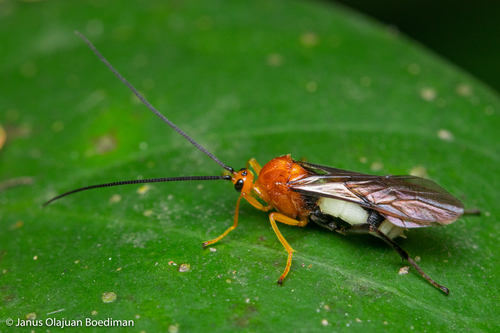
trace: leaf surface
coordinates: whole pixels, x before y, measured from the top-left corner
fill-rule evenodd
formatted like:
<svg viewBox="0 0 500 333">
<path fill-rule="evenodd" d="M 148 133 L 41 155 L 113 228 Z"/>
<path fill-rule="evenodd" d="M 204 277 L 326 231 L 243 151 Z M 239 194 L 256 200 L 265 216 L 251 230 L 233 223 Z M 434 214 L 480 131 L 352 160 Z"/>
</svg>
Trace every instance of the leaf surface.
<svg viewBox="0 0 500 333">
<path fill-rule="evenodd" d="M 132 3 L 126 10 L 120 1 L 0 2 L 0 37 L 2 41 L 0 71 L 0 121 L 8 136 L 0 154 L 0 180 L 31 176 L 35 183 L 0 191 L 0 319 L 3 333 L 17 331 L 2 325 L 7 318 L 22 319 L 31 312 L 45 322 L 46 318 L 135 320 L 135 329 L 153 333 L 177 328 L 181 331 L 311 332 L 344 328 L 353 331 L 443 331 L 456 330 L 489 331 L 498 326 L 499 225 L 498 218 L 500 100 L 490 89 L 409 39 L 343 8 L 316 2 L 280 1 L 153 1 Z M 117 69 L 165 115 L 225 163 L 239 169 L 253 156 L 262 164 L 283 153 L 315 163 L 372 174 L 407 174 L 413 171 L 424 173 L 463 201 L 467 208 L 481 208 L 481 217 L 464 217 L 447 227 L 412 230 L 399 242 L 431 277 L 452 290 L 448 298 L 412 270 L 408 275 L 397 275 L 402 265 L 397 253 L 372 236 L 346 237 L 309 224 L 306 228 L 278 227 L 295 251 L 292 268 L 282 287 L 275 285 L 286 264 L 286 253 L 273 232 L 266 215 L 245 203 L 241 204 L 239 227 L 210 249 L 201 249 L 202 242 L 217 237 L 231 225 L 237 194 L 227 182 L 195 182 L 155 184 L 145 188 L 125 186 L 76 193 L 41 209 L 41 204 L 54 196 L 78 187 L 127 179 L 220 174 L 220 167 L 193 147 L 151 113 L 102 65 L 72 31 L 81 30 Z M 101 296 L 107 292 L 117 293 L 115 302 L 104 303 Z M 182 263 L 190 265 L 188 272 L 178 272 Z M 99 331 L 99 327 L 82 327 L 83 331 Z"/>
</svg>

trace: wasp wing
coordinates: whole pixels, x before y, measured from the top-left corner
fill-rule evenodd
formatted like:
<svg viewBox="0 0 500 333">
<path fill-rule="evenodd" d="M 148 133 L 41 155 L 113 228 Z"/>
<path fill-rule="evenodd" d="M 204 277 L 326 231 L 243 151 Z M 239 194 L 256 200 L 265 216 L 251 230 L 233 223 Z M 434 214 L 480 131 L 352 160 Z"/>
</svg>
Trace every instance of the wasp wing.
<svg viewBox="0 0 500 333">
<path fill-rule="evenodd" d="M 289 183 L 291 190 L 307 195 L 325 197 L 353 202 L 365 208 L 377 211 L 392 223 L 398 226 L 409 228 L 423 227 L 433 225 L 444 225 L 454 222 L 465 212 L 463 203 L 437 184 L 429 180 L 413 176 L 378 176 L 359 173 L 319 165 L 310 163 L 297 161 L 297 163 L 310 172 L 309 176 Z"/>
</svg>

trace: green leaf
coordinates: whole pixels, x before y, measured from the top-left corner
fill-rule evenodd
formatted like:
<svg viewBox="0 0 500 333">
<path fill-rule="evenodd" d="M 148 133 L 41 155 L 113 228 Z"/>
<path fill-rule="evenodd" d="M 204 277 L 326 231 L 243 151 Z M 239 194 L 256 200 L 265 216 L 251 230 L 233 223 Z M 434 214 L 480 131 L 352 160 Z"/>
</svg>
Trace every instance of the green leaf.
<svg viewBox="0 0 500 333">
<path fill-rule="evenodd" d="M 0 191 L 0 332 L 15 332 L 18 328 L 5 326 L 6 319 L 23 319 L 32 312 L 45 326 L 47 318 L 78 320 L 134 320 L 135 331 L 300 332 L 348 329 L 352 332 L 381 331 L 491 331 L 498 326 L 499 224 L 498 187 L 500 100 L 490 89 L 396 32 L 339 7 L 322 3 L 291 1 L 154 1 L 130 3 L 85 1 L 18 2 L 9 0 L 0 2 L 0 85 L 0 122 L 9 136 L 0 153 L 0 180 L 31 176 L 35 183 Z M 397 274 L 403 265 L 397 253 L 373 236 L 346 237 L 310 224 L 303 229 L 279 224 L 281 232 L 295 250 L 292 268 L 282 287 L 275 285 L 286 264 L 286 253 L 270 227 L 267 215 L 242 202 L 238 227 L 219 243 L 203 250 L 200 244 L 219 235 L 231 226 L 237 194 L 227 182 L 197 182 L 153 184 L 142 195 L 138 185 L 98 189 L 68 196 L 42 209 L 41 204 L 54 196 L 79 187 L 127 179 L 220 174 L 221 168 L 153 115 L 94 56 L 72 30 L 82 31 L 120 72 L 145 95 L 153 105 L 217 157 L 238 170 L 253 156 L 263 165 L 274 157 L 289 153 L 295 158 L 361 172 L 380 174 L 405 174 L 418 169 L 465 202 L 467 208 L 481 208 L 481 217 L 467 216 L 444 228 L 424 228 L 407 232 L 408 238 L 397 240 L 432 278 L 451 289 L 448 298 L 413 270 L 407 275 Z M 105 304 L 102 297 L 105 292 L 116 293 L 116 300 Z M 178 272 L 182 263 L 191 265 L 187 272 Z M 103 330 L 98 327 L 82 327 L 82 331 Z"/>
</svg>

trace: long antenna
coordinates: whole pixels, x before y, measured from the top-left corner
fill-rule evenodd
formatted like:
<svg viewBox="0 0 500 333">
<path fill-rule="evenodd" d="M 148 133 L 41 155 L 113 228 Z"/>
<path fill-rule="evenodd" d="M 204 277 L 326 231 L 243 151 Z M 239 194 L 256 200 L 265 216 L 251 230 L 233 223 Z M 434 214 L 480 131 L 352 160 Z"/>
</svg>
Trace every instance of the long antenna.
<svg viewBox="0 0 500 333">
<path fill-rule="evenodd" d="M 114 68 L 95 47 L 85 36 L 78 31 L 74 31 L 89 47 L 104 64 L 118 77 L 120 81 L 126 85 L 140 100 L 143 104 L 147 107 L 161 119 L 192 144 L 208 156 L 222 167 L 231 173 L 235 170 L 231 167 L 226 165 L 206 149 L 199 144 L 173 123 L 152 106 L 130 83 L 116 70 Z"/>
<path fill-rule="evenodd" d="M 231 180 L 231 175 L 223 175 L 221 176 L 200 176 L 178 177 L 156 178 L 151 179 L 133 180 L 121 181 L 103 184 L 88 186 L 73 190 L 62 194 L 53 198 L 42 205 L 44 207 L 56 200 L 71 194 L 82 191 L 96 188 L 107 187 L 122 185 L 134 184 L 149 183 L 161 182 L 178 181 L 201 180 L 221 180 L 219 179 L 227 180 Z"/>
<path fill-rule="evenodd" d="M 235 170 L 231 167 L 226 165 L 194 140 L 157 110 L 108 62 L 94 46 L 90 41 L 79 32 L 75 30 L 75 32 L 89 47 L 104 64 L 118 77 L 120 81 L 124 83 L 141 101 L 145 105 L 161 119 L 196 147 L 225 169 L 232 174 Z M 232 175 L 222 175 L 220 176 L 198 176 L 176 177 L 159 178 L 136 180 L 119 181 L 110 183 L 93 185 L 84 187 L 67 192 L 53 198 L 42 205 L 44 207 L 56 200 L 71 194 L 82 191 L 97 188 L 133 184 L 178 181 L 203 180 L 232 180 Z"/>
</svg>

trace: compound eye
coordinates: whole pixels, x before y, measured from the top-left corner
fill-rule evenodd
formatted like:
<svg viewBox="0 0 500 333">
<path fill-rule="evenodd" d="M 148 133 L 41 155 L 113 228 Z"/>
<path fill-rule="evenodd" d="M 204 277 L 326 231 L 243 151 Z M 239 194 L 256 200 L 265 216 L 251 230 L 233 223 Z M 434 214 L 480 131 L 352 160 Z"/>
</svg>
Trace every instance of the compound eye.
<svg viewBox="0 0 500 333">
<path fill-rule="evenodd" d="M 236 191 L 241 193 L 242 189 L 244 185 L 244 183 L 243 179 L 239 179 L 235 184 L 235 189 Z"/>
</svg>

